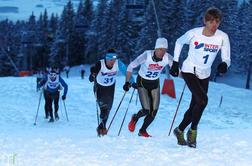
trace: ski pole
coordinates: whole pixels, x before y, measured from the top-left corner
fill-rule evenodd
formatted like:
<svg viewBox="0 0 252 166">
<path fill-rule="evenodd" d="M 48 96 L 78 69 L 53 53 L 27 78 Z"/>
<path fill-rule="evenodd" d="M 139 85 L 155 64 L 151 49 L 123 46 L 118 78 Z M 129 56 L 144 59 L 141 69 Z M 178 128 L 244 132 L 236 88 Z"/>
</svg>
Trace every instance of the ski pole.
<svg viewBox="0 0 252 166">
<path fill-rule="evenodd" d="M 170 136 L 170 135 L 174 122 L 179 108 L 183 95 L 186 85 L 186 83 L 185 83 L 180 97 L 179 102 L 176 109 L 173 119 L 169 132 L 168 136 Z"/>
<path fill-rule="evenodd" d="M 126 94 L 126 91 L 125 91 L 122 98 L 121 99 L 119 104 L 114 114 L 110 123 L 108 127 L 107 134 L 108 132 L 115 117 L 117 113 L 124 98 Z"/>
<path fill-rule="evenodd" d="M 69 122 L 68 116 L 65 104 L 65 101 L 63 99 L 63 103 L 64 107 L 67 120 Z"/>
<path fill-rule="evenodd" d="M 61 115 L 63 118 L 62 106 L 62 100 L 60 100 L 60 107 Z"/>
<path fill-rule="evenodd" d="M 99 117 L 99 112 L 98 105 L 97 96 L 97 92 L 96 83 L 94 83 L 94 93 L 96 101 L 96 108 L 97 122 L 99 127 L 100 122 Z"/>
<path fill-rule="evenodd" d="M 136 95 L 136 100 L 135 104 L 137 107 L 138 99 L 138 92 Z"/>
<path fill-rule="evenodd" d="M 220 102 L 219 105 L 219 109 L 221 107 L 222 101 L 223 100 L 223 96 L 221 96 Z"/>
<path fill-rule="evenodd" d="M 118 134 L 118 136 L 119 136 L 123 125 L 128 111 L 129 107 L 133 97 L 133 95 L 135 91 L 135 88 L 133 91 L 129 102 L 125 113 L 123 119 L 123 120 L 120 127 Z"/>
<path fill-rule="evenodd" d="M 36 114 L 35 119 L 34 125 L 36 125 L 37 117 L 38 117 L 38 113 L 41 101 L 41 97 L 42 97 L 43 90 L 42 89 L 39 97 L 39 101 Z"/>
<path fill-rule="evenodd" d="M 96 97 L 96 107 L 97 119 L 98 127 L 100 123 L 99 116 L 98 102 Z"/>
</svg>

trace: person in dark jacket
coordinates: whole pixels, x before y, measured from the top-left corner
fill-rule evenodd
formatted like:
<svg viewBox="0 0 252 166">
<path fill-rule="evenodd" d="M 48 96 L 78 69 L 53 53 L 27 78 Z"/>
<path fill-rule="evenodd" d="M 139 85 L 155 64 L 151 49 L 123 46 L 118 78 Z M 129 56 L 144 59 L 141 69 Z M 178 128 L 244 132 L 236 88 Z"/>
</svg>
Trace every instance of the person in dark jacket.
<svg viewBox="0 0 252 166">
<path fill-rule="evenodd" d="M 107 130 L 106 125 L 109 115 L 111 109 L 113 104 L 116 79 L 116 78 L 118 71 L 120 71 L 124 74 L 126 75 L 126 68 L 125 64 L 118 59 L 117 58 L 117 54 L 115 50 L 113 49 L 109 49 L 106 54 L 104 59 L 99 60 L 95 65 L 90 68 L 91 73 L 89 77 L 89 81 L 94 83 L 94 91 L 100 110 L 100 117 L 101 121 L 97 129 L 98 136 L 103 136 L 107 134 Z M 131 81 L 134 81 L 133 77 Z"/>
<path fill-rule="evenodd" d="M 43 86 L 44 91 L 45 103 L 45 114 L 46 119 L 50 117 L 49 122 L 54 122 L 54 117 L 55 119 L 55 120 L 59 120 L 58 112 L 59 104 L 59 98 L 60 92 L 59 92 L 62 88 L 62 87 L 64 88 L 64 92 L 62 96 L 62 100 L 65 100 L 66 98 L 67 93 L 68 89 L 68 86 L 59 74 L 59 72 L 57 68 L 53 68 L 51 69 L 50 69 L 47 75 L 39 84 L 39 88 L 41 88 Z M 53 117 L 53 112 L 52 103 L 54 103 L 54 115 Z"/>
</svg>

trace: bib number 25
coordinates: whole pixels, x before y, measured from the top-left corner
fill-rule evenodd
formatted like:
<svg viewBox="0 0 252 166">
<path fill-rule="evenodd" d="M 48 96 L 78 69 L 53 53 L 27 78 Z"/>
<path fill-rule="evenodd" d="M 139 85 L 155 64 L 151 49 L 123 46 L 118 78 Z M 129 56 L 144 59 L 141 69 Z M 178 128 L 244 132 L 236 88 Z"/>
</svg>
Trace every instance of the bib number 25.
<svg viewBox="0 0 252 166">
<path fill-rule="evenodd" d="M 157 77 L 159 72 L 155 72 L 147 71 L 146 77 L 150 78 L 154 78 Z"/>
</svg>

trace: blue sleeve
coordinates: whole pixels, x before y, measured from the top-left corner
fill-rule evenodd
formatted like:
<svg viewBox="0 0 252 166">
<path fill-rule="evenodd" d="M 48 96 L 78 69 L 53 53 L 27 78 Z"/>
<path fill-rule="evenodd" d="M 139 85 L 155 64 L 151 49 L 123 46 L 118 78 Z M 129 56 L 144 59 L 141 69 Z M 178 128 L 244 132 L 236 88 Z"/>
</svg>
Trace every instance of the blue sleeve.
<svg viewBox="0 0 252 166">
<path fill-rule="evenodd" d="M 64 88 L 64 94 L 62 94 L 66 96 L 68 90 L 68 86 L 65 82 L 61 77 L 59 77 L 59 81 Z"/>
<path fill-rule="evenodd" d="M 126 76 L 127 72 L 127 67 L 126 66 L 122 61 L 118 60 L 118 66 L 120 71 Z M 130 81 L 132 83 L 136 82 L 135 81 L 133 77 L 134 76 L 131 76 Z"/>
</svg>

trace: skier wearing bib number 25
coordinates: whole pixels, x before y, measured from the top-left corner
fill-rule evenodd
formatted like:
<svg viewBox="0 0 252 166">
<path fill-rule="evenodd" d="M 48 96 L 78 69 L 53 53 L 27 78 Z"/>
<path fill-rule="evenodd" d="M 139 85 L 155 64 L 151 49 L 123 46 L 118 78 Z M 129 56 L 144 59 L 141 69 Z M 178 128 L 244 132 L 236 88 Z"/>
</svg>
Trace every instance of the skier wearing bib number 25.
<svg viewBox="0 0 252 166">
<path fill-rule="evenodd" d="M 136 59 L 129 64 L 127 71 L 126 81 L 123 87 L 124 90 L 127 91 L 129 90 L 130 86 L 129 80 L 132 74 L 133 69 L 140 65 L 140 69 L 138 73 L 137 80 L 137 87 L 142 108 L 142 109 L 132 116 L 131 120 L 128 125 L 129 132 L 134 132 L 136 124 L 139 118 L 146 116 L 145 117 L 143 124 L 139 131 L 138 135 L 145 137 L 150 137 L 146 130 L 151 123 L 154 119 L 157 113 L 159 107 L 160 99 L 160 89 L 159 80 L 160 74 L 165 66 L 169 64 L 171 67 L 172 63 L 172 56 L 167 53 L 168 43 L 165 38 L 157 38 L 155 46 L 155 50 L 147 50 L 136 58 Z"/>
<path fill-rule="evenodd" d="M 106 54 L 104 59 L 99 60 L 95 65 L 90 68 L 91 73 L 90 74 L 89 79 L 90 83 L 94 81 L 94 93 L 95 93 L 100 110 L 100 117 L 101 121 L 97 129 L 98 136 L 103 136 L 107 134 L 107 130 L 106 125 L 109 114 L 113 104 L 116 79 L 117 72 L 120 71 L 125 75 L 126 75 L 126 66 L 123 62 L 118 59 L 117 58 L 117 54 L 115 50 L 113 49 L 109 49 Z M 133 77 L 130 81 L 134 82 Z"/>
<path fill-rule="evenodd" d="M 184 80 L 192 94 L 191 101 L 189 108 L 185 113 L 182 121 L 177 128 L 175 128 L 173 132 L 177 139 L 178 145 L 187 145 L 190 147 L 196 148 L 197 128 L 199 122 L 201 118 L 203 112 L 208 102 L 208 97 L 207 95 L 209 83 L 209 79 L 211 72 L 211 67 L 214 61 L 219 50 L 221 49 L 221 55 L 222 61 L 217 67 L 218 72 L 222 74 L 227 72 L 227 68 L 229 67 L 231 62 L 230 57 L 230 45 L 228 35 L 220 30 L 216 29 L 219 27 L 221 21 L 222 15 L 221 11 L 214 7 L 210 7 L 206 12 L 204 18 L 204 27 L 195 28 L 188 31 L 183 35 L 177 39 L 175 46 L 174 55 L 174 60 L 173 65 L 170 71 L 170 74 L 176 77 L 179 73 L 179 58 L 182 48 L 184 44 L 189 44 L 189 50 L 188 55 L 183 63 L 181 71 L 182 76 Z M 190 123 L 191 125 L 187 133 L 187 142 L 184 138 L 184 130 Z"/>
</svg>

